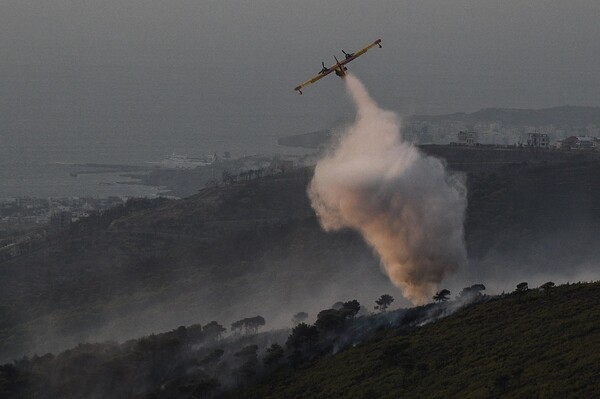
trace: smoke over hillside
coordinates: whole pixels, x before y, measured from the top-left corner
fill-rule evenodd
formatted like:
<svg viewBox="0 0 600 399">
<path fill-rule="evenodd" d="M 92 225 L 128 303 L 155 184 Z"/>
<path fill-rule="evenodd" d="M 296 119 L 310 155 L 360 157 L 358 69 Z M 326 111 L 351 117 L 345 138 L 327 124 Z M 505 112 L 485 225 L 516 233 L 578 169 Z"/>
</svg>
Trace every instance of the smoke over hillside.
<svg viewBox="0 0 600 399">
<path fill-rule="evenodd" d="M 405 297 L 417 304 L 427 302 L 445 276 L 453 272 L 466 261 L 463 224 L 466 206 L 466 188 L 464 182 L 456 176 L 448 174 L 440 160 L 426 156 L 413 146 L 402 141 L 399 118 L 395 113 L 380 109 L 357 78 L 347 75 L 346 82 L 348 91 L 357 108 L 356 120 L 343 134 L 341 140 L 333 151 L 318 162 L 313 179 L 309 187 L 309 196 L 323 228 L 328 231 L 350 228 L 359 231 L 379 256 L 386 273 L 394 284 L 402 290 Z"/>
</svg>

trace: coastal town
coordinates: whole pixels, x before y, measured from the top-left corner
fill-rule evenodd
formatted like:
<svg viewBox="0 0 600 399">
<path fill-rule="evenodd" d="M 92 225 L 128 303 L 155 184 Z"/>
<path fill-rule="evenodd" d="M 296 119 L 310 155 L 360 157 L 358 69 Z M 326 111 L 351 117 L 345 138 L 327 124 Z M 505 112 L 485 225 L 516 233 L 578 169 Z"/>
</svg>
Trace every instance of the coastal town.
<svg viewBox="0 0 600 399">
<path fill-rule="evenodd" d="M 427 154 L 442 158 L 457 170 L 466 172 L 487 171 L 512 163 L 557 163 L 600 158 L 600 123 L 575 123 L 566 118 L 564 123 L 549 123 L 547 119 L 540 123 L 521 124 L 504 120 L 477 120 L 470 114 L 459 113 L 443 117 L 415 116 L 407 119 L 403 126 L 404 138 L 411 141 Z M 69 178 L 83 178 L 91 173 L 101 173 L 108 170 L 137 180 L 137 184 L 162 188 L 159 197 L 181 198 L 192 195 L 205 188 L 257 179 L 301 169 L 310 169 L 321 152 L 327 149 L 334 136 L 330 130 L 321 131 L 283 137 L 278 140 L 279 145 L 307 150 L 303 155 L 254 155 L 235 158 L 228 152 L 199 157 L 191 157 L 174 153 L 159 162 L 147 162 L 152 166 L 86 164 L 74 166 Z M 0 258 L 11 258 L 30 251 L 40 242 L 69 229 L 72 224 L 126 203 L 129 196 L 92 197 L 88 196 L 72 196 L 61 198 L 46 198 L 24 197 L 0 198 Z M 515 118 L 514 111 L 510 111 L 510 118 Z"/>
</svg>

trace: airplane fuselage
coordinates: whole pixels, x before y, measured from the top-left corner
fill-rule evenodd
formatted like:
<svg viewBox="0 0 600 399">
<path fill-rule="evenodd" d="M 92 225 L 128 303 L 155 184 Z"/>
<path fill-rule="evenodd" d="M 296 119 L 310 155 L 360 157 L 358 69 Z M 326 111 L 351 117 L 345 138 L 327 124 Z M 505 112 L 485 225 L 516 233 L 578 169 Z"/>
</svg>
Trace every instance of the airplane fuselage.
<svg viewBox="0 0 600 399">
<path fill-rule="evenodd" d="M 335 61 L 336 59 L 337 64 L 335 68 L 335 74 L 340 77 L 343 78 L 347 75 L 346 71 L 348 70 L 345 66 L 340 64 L 339 60 L 334 55 Z"/>
<path fill-rule="evenodd" d="M 342 78 L 344 78 L 347 74 L 346 72 L 347 68 L 344 68 L 343 67 L 336 69 L 335 72 L 336 75 Z"/>
</svg>

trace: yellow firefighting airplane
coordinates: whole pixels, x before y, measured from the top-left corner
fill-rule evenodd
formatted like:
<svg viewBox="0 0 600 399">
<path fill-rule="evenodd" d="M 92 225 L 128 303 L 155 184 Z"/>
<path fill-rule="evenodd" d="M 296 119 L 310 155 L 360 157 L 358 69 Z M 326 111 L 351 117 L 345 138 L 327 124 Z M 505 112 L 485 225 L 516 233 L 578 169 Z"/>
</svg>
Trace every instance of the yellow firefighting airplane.
<svg viewBox="0 0 600 399">
<path fill-rule="evenodd" d="M 334 56 L 336 63 L 329 68 L 325 67 L 324 61 L 322 64 L 322 69 L 316 76 L 294 88 L 300 94 L 302 94 L 302 89 L 310 84 L 314 83 L 333 72 L 338 76 L 342 78 L 346 76 L 347 69 L 345 65 L 367 52 L 370 49 L 375 46 L 379 46 L 379 48 L 382 48 L 381 39 L 379 39 L 374 42 L 366 47 L 354 53 L 346 53 L 343 49 L 342 51 L 345 57 L 344 61 L 340 61 Z"/>
</svg>

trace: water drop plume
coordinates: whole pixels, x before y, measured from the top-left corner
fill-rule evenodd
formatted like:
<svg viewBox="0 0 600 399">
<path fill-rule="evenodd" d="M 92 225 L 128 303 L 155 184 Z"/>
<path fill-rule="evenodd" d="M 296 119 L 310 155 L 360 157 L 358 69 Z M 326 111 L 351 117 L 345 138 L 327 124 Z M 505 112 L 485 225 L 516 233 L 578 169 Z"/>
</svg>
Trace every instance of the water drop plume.
<svg viewBox="0 0 600 399">
<path fill-rule="evenodd" d="M 428 302 L 444 277 L 453 272 L 466 261 L 463 224 L 466 206 L 466 187 L 460 175 L 450 174 L 439 159 L 425 155 L 413 145 L 402 140 L 400 119 L 395 113 L 380 109 L 361 82 L 349 74 L 345 79 L 347 90 L 357 109 L 356 120 L 343 133 L 338 144 L 317 163 L 314 175 L 308 189 L 309 196 L 323 228 L 328 231 L 350 228 L 358 231 L 379 256 L 384 270 L 394 285 L 402 289 L 404 296 L 415 304 Z"/>
</svg>

